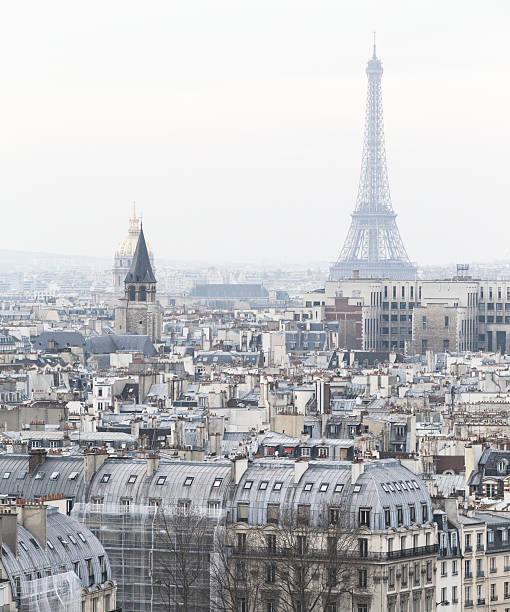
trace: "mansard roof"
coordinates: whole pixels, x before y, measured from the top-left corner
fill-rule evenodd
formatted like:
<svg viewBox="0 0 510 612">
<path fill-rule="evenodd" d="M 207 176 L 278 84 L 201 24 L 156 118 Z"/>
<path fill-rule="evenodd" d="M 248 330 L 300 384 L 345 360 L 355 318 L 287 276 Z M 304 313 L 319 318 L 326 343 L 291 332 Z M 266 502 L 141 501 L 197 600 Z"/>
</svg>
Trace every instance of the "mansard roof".
<svg viewBox="0 0 510 612">
<path fill-rule="evenodd" d="M 153 272 L 144 236 L 143 229 L 141 228 L 138 236 L 138 240 L 131 266 L 126 276 L 125 281 L 127 283 L 139 282 L 148 283 L 156 283 L 156 279 Z"/>
</svg>

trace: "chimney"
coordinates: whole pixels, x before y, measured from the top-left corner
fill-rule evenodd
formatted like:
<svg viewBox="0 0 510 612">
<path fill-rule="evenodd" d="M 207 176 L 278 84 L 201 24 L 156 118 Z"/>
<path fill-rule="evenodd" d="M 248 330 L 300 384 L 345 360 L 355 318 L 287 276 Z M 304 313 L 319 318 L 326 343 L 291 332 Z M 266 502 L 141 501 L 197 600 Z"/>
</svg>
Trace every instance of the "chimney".
<svg viewBox="0 0 510 612">
<path fill-rule="evenodd" d="M 96 451 L 94 452 L 90 451 L 84 453 L 84 471 L 83 475 L 84 483 L 87 484 L 89 483 L 98 469 L 102 466 L 105 461 L 107 457 L 106 451 Z"/>
<path fill-rule="evenodd" d="M 31 476 L 35 473 L 38 468 L 44 461 L 46 457 L 47 451 L 44 449 L 31 449 L 29 453 L 29 476 Z"/>
<path fill-rule="evenodd" d="M 159 466 L 159 455 L 155 453 L 149 453 L 146 458 L 146 473 L 147 477 L 151 477 L 158 468 Z"/>
<path fill-rule="evenodd" d="M 466 445 L 464 450 L 465 456 L 465 472 L 466 492 L 469 496 L 469 492 L 467 484 L 470 477 L 473 472 L 478 469 L 478 462 L 482 454 L 483 450 L 483 446 L 480 444 L 473 444 L 469 445 Z"/>
<path fill-rule="evenodd" d="M 131 435 L 132 435 L 136 436 L 137 440 L 139 438 L 140 430 L 140 420 L 138 419 L 134 419 L 136 420 L 131 421 L 130 430 L 131 428 Z"/>
<path fill-rule="evenodd" d="M 231 469 L 231 476 L 233 484 L 237 485 L 246 471 L 248 467 L 248 458 L 239 457 L 232 460 Z"/>
<path fill-rule="evenodd" d="M 352 279 L 353 278 L 355 280 L 359 280 L 360 276 L 360 270 L 358 269 L 353 269 L 352 273 L 353 273 Z"/>
<path fill-rule="evenodd" d="M 15 508 L 11 508 L 6 504 L 0 504 L 0 542 L 7 545 L 16 557 L 18 553 L 17 540 L 17 512 Z"/>
<path fill-rule="evenodd" d="M 28 504 L 24 504 L 18 507 L 18 523 L 25 527 L 43 547 L 46 545 L 47 539 L 47 505 L 37 503 L 33 505 Z"/>
<path fill-rule="evenodd" d="M 295 460 L 294 465 L 294 484 L 298 484 L 302 476 L 306 471 L 308 468 L 309 464 L 307 460 L 300 459 L 302 460 L 299 461 Z"/>
<path fill-rule="evenodd" d="M 363 460 L 359 459 L 357 460 L 353 460 L 351 464 L 351 484 L 355 485 L 357 481 L 360 475 L 361 476 L 364 472 L 364 465 Z"/>
</svg>

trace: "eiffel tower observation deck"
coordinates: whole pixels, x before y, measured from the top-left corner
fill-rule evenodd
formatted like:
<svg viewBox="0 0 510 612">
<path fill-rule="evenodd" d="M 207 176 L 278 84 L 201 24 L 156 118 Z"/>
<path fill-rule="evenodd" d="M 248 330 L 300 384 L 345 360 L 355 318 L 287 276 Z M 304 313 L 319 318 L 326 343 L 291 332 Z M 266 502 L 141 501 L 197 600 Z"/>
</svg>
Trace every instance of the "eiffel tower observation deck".
<svg viewBox="0 0 510 612">
<path fill-rule="evenodd" d="M 330 268 L 330 280 L 334 281 L 356 277 L 363 278 L 385 278 L 397 280 L 413 280 L 416 276 L 416 267 L 410 262 L 396 223 L 396 215 L 393 210 L 390 193 L 386 162 L 381 85 L 383 70 L 381 61 L 376 57 L 376 49 L 374 40 L 373 55 L 367 64 L 368 89 L 364 141 L 360 179 L 356 204 L 348 233 L 338 259 Z"/>
</svg>

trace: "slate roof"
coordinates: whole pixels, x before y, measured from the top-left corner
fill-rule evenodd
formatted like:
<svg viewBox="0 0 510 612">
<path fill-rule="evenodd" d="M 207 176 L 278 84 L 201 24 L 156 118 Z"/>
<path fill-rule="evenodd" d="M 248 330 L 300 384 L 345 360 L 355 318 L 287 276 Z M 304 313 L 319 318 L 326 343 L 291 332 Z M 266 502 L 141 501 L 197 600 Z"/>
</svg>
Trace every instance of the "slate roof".
<svg viewBox="0 0 510 612">
<path fill-rule="evenodd" d="M 46 350 L 49 348 L 85 347 L 85 341 L 83 336 L 80 332 L 72 331 L 43 331 L 40 335 L 35 337 L 32 342 L 35 349 Z M 52 342 L 54 346 L 50 347 L 48 343 Z"/>
<path fill-rule="evenodd" d="M 239 298 L 267 298 L 269 295 L 268 291 L 260 284 L 197 284 L 190 293 L 191 297 L 228 299 Z"/>
<path fill-rule="evenodd" d="M 125 278 L 126 283 L 140 282 L 147 283 L 156 283 L 156 279 L 153 272 L 142 228 L 140 228 L 136 249 L 133 258 L 131 266 Z"/>
<path fill-rule="evenodd" d="M 120 351 L 124 351 L 143 352 L 145 356 L 153 356 L 157 352 L 148 335 L 144 335 L 110 334 L 98 336 L 91 336 L 86 339 L 86 352 L 93 355 L 104 355 L 114 353 Z"/>
<path fill-rule="evenodd" d="M 104 557 L 104 569 L 106 573 L 106 580 L 111 580 L 111 570 L 109 560 L 101 544 L 88 528 L 71 518 L 58 512 L 57 508 L 49 506 L 47 510 L 47 541 L 51 543 L 51 547 L 45 542 L 40 542 L 36 540 L 31 532 L 21 525 L 18 525 L 18 556 L 14 554 L 4 540 L 3 547 L 2 562 L 14 592 L 16 592 L 15 576 L 19 578 L 22 595 L 27 594 L 30 582 L 26 577 L 39 571 L 44 575 L 48 569 L 54 575 L 64 572 L 73 572 L 75 563 L 79 564 L 82 587 L 87 588 L 89 584 L 89 574 L 87 559 L 91 559 L 91 566 L 94 576 L 94 584 L 104 584 L 99 557 Z M 58 537 L 64 539 L 65 545 Z"/>
</svg>

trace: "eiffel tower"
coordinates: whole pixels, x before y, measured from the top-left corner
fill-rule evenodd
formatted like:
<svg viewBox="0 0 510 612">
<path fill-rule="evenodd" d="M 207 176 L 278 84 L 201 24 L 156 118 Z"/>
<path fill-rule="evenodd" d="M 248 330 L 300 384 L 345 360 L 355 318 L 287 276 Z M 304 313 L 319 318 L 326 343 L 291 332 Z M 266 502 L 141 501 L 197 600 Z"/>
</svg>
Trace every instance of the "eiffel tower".
<svg viewBox="0 0 510 612">
<path fill-rule="evenodd" d="M 337 262 L 330 267 L 330 280 L 338 280 L 356 277 L 363 278 L 385 278 L 397 280 L 413 280 L 416 276 L 416 268 L 410 262 L 398 229 L 391 201 L 386 162 L 381 88 L 382 64 L 376 55 L 376 48 L 374 39 L 373 55 L 367 64 L 368 89 L 364 141 L 360 179 L 356 204 L 349 231 Z"/>
</svg>

